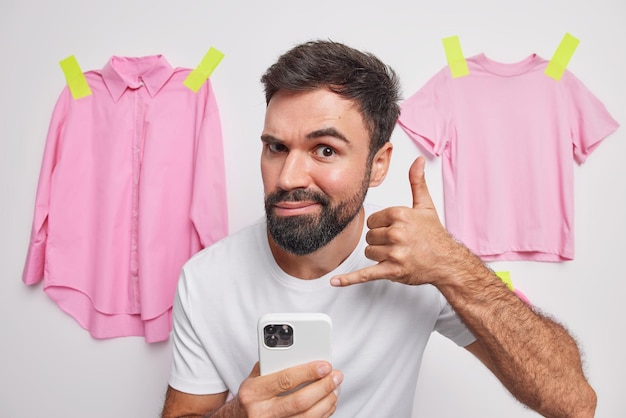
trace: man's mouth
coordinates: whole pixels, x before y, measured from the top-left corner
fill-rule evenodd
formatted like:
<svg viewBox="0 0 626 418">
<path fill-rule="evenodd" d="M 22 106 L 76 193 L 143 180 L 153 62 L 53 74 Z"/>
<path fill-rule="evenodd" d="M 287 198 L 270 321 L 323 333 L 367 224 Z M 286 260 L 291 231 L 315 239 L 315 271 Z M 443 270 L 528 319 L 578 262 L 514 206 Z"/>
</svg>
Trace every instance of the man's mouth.
<svg viewBox="0 0 626 418">
<path fill-rule="evenodd" d="M 310 214 L 313 212 L 318 210 L 320 203 L 313 201 L 281 201 L 273 204 L 275 215 L 280 216 L 293 216 Z"/>
</svg>

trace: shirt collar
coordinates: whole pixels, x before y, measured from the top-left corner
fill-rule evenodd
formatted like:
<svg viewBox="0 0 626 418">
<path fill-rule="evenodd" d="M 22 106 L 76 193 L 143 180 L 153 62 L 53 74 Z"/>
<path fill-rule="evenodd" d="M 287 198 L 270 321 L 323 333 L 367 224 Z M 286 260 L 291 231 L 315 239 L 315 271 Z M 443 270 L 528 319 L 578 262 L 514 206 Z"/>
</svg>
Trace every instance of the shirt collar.
<svg viewBox="0 0 626 418">
<path fill-rule="evenodd" d="M 112 56 L 102 70 L 102 75 L 106 86 L 115 102 L 119 101 L 121 97 L 127 89 L 138 89 L 143 85 L 152 98 L 155 96 L 171 77 L 174 72 L 174 70 L 166 59 L 161 55 L 151 55 L 153 56 L 135 57 L 128 57 Z"/>
</svg>

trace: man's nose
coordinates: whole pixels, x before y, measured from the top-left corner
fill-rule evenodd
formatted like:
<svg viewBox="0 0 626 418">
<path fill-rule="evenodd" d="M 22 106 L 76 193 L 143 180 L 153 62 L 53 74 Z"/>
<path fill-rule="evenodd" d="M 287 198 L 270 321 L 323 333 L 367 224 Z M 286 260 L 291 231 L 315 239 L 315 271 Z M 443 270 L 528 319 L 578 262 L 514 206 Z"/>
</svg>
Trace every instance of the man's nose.
<svg viewBox="0 0 626 418">
<path fill-rule="evenodd" d="M 278 187 L 284 190 L 289 190 L 301 188 L 307 188 L 310 184 L 311 179 L 309 170 L 310 168 L 307 156 L 301 152 L 295 152 L 291 151 L 287 156 L 284 161 L 278 180 Z"/>
</svg>

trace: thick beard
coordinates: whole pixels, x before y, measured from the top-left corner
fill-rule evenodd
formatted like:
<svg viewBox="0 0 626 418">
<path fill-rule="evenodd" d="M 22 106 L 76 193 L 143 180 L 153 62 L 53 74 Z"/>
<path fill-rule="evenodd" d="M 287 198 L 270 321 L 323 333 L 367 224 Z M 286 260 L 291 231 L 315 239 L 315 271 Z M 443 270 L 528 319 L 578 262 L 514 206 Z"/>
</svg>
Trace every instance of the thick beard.
<svg viewBox="0 0 626 418">
<path fill-rule="evenodd" d="M 331 205 L 330 199 L 324 194 L 303 189 L 298 189 L 291 191 L 280 190 L 267 196 L 265 200 L 265 209 L 269 234 L 276 243 L 287 252 L 300 256 L 310 254 L 326 245 L 342 232 L 358 214 L 362 207 L 369 185 L 369 173 L 364 179 L 359 190 L 351 197 L 335 206 Z M 286 201 L 300 201 L 303 200 L 312 201 L 321 205 L 322 209 L 318 215 L 302 215 L 281 217 L 274 214 L 273 207 L 276 203 Z"/>
</svg>

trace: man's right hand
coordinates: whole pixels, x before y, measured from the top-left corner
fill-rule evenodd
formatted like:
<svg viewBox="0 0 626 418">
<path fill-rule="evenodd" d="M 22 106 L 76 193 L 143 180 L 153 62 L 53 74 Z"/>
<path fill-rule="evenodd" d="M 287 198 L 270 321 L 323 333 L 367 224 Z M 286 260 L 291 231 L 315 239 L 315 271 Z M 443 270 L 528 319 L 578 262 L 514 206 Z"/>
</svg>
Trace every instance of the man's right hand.
<svg viewBox="0 0 626 418">
<path fill-rule="evenodd" d="M 192 417 L 231 418 L 258 418 L 271 417 L 276 418 L 298 416 L 316 418 L 328 418 L 335 412 L 339 391 L 339 386 L 343 379 L 343 374 L 324 361 L 314 361 L 260 377 L 260 369 L 258 361 L 249 375 L 241 384 L 238 395 L 231 402 L 226 402 L 228 392 L 206 395 L 193 395 L 168 387 L 162 418 Z"/>
<path fill-rule="evenodd" d="M 289 417 L 293 416 L 320 417 L 330 417 L 335 411 L 338 398 L 339 386 L 343 379 L 343 374 L 337 370 L 333 370 L 331 365 L 324 361 L 316 361 L 293 367 L 260 377 L 259 362 L 256 363 L 249 376 L 241 384 L 237 398 L 233 403 L 237 404 L 243 414 L 236 416 L 249 417 Z M 307 384 L 295 391 L 289 392 L 304 384 Z"/>
</svg>

